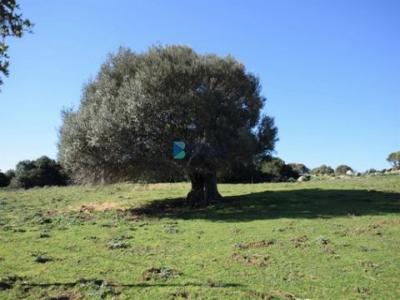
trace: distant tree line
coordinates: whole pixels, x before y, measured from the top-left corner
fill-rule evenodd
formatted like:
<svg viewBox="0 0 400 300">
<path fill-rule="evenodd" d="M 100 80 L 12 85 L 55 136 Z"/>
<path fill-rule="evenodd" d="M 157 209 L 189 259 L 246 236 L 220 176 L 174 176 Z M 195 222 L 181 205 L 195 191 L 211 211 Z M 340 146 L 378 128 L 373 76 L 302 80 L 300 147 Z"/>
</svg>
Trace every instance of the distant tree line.
<svg viewBox="0 0 400 300">
<path fill-rule="evenodd" d="M 35 160 L 25 160 L 18 163 L 15 170 L 10 170 L 4 173 L 0 172 L 0 187 L 4 187 L 9 186 L 13 188 L 31 188 L 37 186 L 41 187 L 46 186 L 52 186 L 56 185 L 59 186 L 66 185 L 69 181 L 69 177 L 64 171 L 59 163 L 45 156 L 43 156 Z"/>
<path fill-rule="evenodd" d="M 303 164 L 286 164 L 285 161 L 277 157 L 265 156 L 259 161 L 253 164 L 247 165 L 246 166 L 239 164 L 228 170 L 222 170 L 217 174 L 220 181 L 227 183 L 247 183 L 270 182 L 278 182 L 294 180 L 300 176 L 308 172 L 309 169 Z"/>
<path fill-rule="evenodd" d="M 299 177 L 312 175 L 315 176 L 335 176 L 352 175 L 361 174 L 355 172 L 350 166 L 342 164 L 338 166 L 334 170 L 331 166 L 324 165 L 311 169 L 301 163 L 285 163 L 285 161 L 277 157 L 270 156 L 266 156 L 258 161 L 251 164 L 238 164 L 228 169 L 221 170 L 217 173 L 217 177 L 220 182 L 227 183 L 249 183 L 272 182 L 285 182 L 296 181 Z M 4 173 L 0 171 L 0 187 L 21 188 L 31 188 L 37 186 L 63 186 L 74 182 L 64 168 L 55 160 L 51 159 L 46 156 L 43 156 L 35 160 L 25 160 L 18 163 L 15 170 L 9 170 Z M 371 168 L 363 173 L 365 175 L 381 174 L 399 169 L 400 163 L 400 152 L 394 152 L 389 155 L 388 159 L 393 165 L 393 169 L 376 170 Z M 182 173 L 176 173 L 167 180 L 160 180 L 155 178 L 146 182 L 173 181 L 186 181 L 187 179 Z"/>
</svg>

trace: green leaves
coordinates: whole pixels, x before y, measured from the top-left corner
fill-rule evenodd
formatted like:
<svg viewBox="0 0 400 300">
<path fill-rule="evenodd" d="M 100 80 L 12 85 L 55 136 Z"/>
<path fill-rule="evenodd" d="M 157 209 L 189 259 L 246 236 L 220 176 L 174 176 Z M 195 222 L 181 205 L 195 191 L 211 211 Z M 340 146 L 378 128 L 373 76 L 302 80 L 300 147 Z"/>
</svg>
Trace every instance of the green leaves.
<svg viewBox="0 0 400 300">
<path fill-rule="evenodd" d="M 9 73 L 8 69 L 9 65 L 9 57 L 7 53 L 8 47 L 5 41 L 7 37 L 14 37 L 21 38 L 24 32 L 30 32 L 33 26 L 33 25 L 28 19 L 24 19 L 21 14 L 18 13 L 19 7 L 15 0 L 0 0 L 0 37 L 2 38 L 2 42 L 0 44 L 0 74 L 6 75 L 7 77 Z M 0 86 L 3 82 L 0 76 Z"/>
<path fill-rule="evenodd" d="M 187 144 L 206 142 L 225 153 L 223 160 L 226 166 L 235 160 L 252 160 L 255 155 L 273 150 L 276 139 L 277 130 L 272 118 L 266 116 L 259 122 L 260 113 L 265 100 L 260 94 L 260 86 L 258 78 L 247 72 L 244 66 L 231 57 L 220 58 L 214 55 L 200 55 L 187 46 L 152 47 L 145 53 L 137 54 L 128 49 L 122 48 L 105 62 L 95 80 L 89 83 L 84 90 L 80 107 L 77 111 L 64 112 L 62 127 L 60 131 L 59 157 L 62 164 L 72 172 L 79 182 L 110 182 L 131 179 L 139 179 L 165 181 L 182 179 L 183 164 L 173 160 L 170 151 L 172 142 L 179 139 Z"/>
<path fill-rule="evenodd" d="M 389 155 L 387 159 L 388 162 L 392 163 L 394 168 L 400 168 L 400 151 L 396 152 L 394 152 Z"/>
</svg>

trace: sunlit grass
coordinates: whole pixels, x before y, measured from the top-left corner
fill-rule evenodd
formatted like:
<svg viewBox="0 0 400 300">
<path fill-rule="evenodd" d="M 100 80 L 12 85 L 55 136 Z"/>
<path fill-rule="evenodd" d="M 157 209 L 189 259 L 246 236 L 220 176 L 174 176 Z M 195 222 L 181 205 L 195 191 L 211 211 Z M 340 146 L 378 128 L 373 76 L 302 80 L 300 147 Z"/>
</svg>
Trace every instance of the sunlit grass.
<svg viewBox="0 0 400 300">
<path fill-rule="evenodd" d="M 296 299 L 399 299 L 400 292 L 400 176 L 376 176 L 378 177 L 316 181 L 301 183 L 219 185 L 225 200 L 206 209 L 191 209 L 182 204 L 191 185 L 185 183 L 144 185 L 125 183 L 101 187 L 78 186 L 11 191 L 0 189 L 0 299 L 58 299 L 94 299 L 98 298 L 137 299 Z"/>
</svg>

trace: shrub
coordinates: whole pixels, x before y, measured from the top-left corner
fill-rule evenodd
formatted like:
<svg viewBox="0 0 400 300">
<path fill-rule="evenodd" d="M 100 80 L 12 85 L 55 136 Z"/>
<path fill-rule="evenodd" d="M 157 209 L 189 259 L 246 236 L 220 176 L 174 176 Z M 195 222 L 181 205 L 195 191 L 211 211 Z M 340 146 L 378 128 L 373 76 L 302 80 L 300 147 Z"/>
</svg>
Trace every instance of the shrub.
<svg viewBox="0 0 400 300">
<path fill-rule="evenodd" d="M 267 181 L 286 181 L 290 178 L 298 178 L 299 174 L 294 170 L 293 170 L 291 166 L 286 164 L 285 163 L 282 159 L 274 157 L 268 157 L 262 161 L 260 169 Z"/>
<path fill-rule="evenodd" d="M 352 171 L 354 170 L 350 167 L 346 165 L 340 165 L 336 168 L 335 173 L 337 175 L 346 175 L 347 170 L 348 171 Z"/>
<path fill-rule="evenodd" d="M 266 178 L 256 165 L 252 164 L 247 165 L 239 163 L 232 165 L 228 168 L 221 170 L 217 173 L 217 177 L 220 182 L 227 183 L 252 183 L 268 181 L 268 178 Z"/>
<path fill-rule="evenodd" d="M 18 163 L 16 167 L 15 176 L 11 181 L 11 186 L 14 187 L 29 188 L 37 186 L 65 185 L 68 180 L 68 176 L 64 172 L 61 167 L 56 161 L 49 158 L 45 156 L 43 156 L 38 159 L 33 161 L 25 160 Z"/>
<path fill-rule="evenodd" d="M 330 175 L 334 174 L 334 169 L 329 166 L 325 165 L 321 165 L 320 167 L 315 168 L 311 170 L 311 173 L 314 175 L 320 176 L 321 175 Z"/>
<path fill-rule="evenodd" d="M 310 169 L 303 164 L 301 163 L 291 163 L 287 165 L 289 166 L 296 172 L 300 175 L 308 174 L 310 171 Z"/>
<path fill-rule="evenodd" d="M 365 174 L 373 174 L 379 172 L 375 169 L 373 168 L 368 169 L 366 172 L 365 170 Z"/>
<path fill-rule="evenodd" d="M 1 172 L 0 173 L 0 187 L 5 187 L 9 185 L 10 184 L 10 180 L 7 176 L 7 175 Z"/>
<path fill-rule="evenodd" d="M 11 169 L 7 171 L 6 170 L 5 174 L 10 180 L 11 181 L 15 176 L 15 171 Z"/>
</svg>

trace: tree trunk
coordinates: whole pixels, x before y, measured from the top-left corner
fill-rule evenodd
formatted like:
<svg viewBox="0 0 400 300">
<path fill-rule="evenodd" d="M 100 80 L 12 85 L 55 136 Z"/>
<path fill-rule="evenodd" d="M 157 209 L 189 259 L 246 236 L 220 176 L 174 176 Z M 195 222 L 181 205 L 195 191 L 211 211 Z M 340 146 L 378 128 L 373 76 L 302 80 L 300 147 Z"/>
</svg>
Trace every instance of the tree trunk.
<svg viewBox="0 0 400 300">
<path fill-rule="evenodd" d="M 217 185 L 216 174 L 214 173 L 209 173 L 193 172 L 189 175 L 191 182 L 192 186 L 190 191 L 187 196 L 187 200 L 190 206 L 205 207 L 211 203 L 220 200 L 221 196 L 218 191 Z"/>
<path fill-rule="evenodd" d="M 218 163 L 218 155 L 214 148 L 208 143 L 203 142 L 192 145 L 189 154 L 190 157 L 188 161 L 186 169 L 192 184 L 191 191 L 188 193 L 187 198 L 188 203 L 192 206 L 199 206 L 204 207 L 215 201 L 219 200 L 221 196 L 218 191 L 217 186 L 216 171 Z"/>
</svg>

